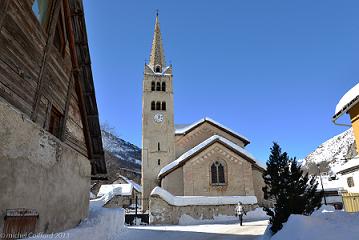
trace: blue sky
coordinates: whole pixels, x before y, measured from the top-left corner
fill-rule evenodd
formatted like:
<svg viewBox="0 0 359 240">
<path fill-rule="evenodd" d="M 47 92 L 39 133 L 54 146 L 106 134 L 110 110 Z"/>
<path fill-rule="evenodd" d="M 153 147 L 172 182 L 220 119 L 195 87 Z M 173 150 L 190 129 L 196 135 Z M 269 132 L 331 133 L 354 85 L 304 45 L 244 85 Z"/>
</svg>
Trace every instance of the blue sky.
<svg viewBox="0 0 359 240">
<path fill-rule="evenodd" d="M 205 116 L 210 117 L 244 135 L 250 139 L 252 143 L 247 148 L 260 160 L 266 162 L 272 141 L 277 141 L 291 156 L 304 157 L 324 141 L 347 129 L 332 124 L 331 119 L 336 105 L 342 95 L 359 81 L 359 1 L 355 0 L 340 1 L 334 0 L 296 0 L 290 1 L 268 0 L 184 1 L 145 0 L 132 1 L 108 0 L 104 1 L 84 0 L 85 11 L 97 100 L 101 121 L 106 122 L 113 126 L 122 138 L 139 146 L 141 145 L 141 98 L 144 60 L 149 58 L 154 26 L 156 9 L 160 10 L 160 21 L 167 63 L 173 63 L 174 79 L 175 123 L 191 123 Z"/>
</svg>

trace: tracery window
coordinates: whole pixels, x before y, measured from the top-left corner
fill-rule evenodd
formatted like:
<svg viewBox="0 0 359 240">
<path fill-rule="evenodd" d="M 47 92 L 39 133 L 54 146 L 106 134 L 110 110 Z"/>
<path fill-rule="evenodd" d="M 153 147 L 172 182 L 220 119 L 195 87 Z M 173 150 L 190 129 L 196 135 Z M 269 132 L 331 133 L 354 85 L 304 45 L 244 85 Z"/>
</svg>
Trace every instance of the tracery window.
<svg viewBox="0 0 359 240">
<path fill-rule="evenodd" d="M 225 184 L 225 169 L 223 163 L 217 161 L 213 163 L 212 162 L 211 169 L 211 181 L 212 185 L 221 185 Z"/>
</svg>

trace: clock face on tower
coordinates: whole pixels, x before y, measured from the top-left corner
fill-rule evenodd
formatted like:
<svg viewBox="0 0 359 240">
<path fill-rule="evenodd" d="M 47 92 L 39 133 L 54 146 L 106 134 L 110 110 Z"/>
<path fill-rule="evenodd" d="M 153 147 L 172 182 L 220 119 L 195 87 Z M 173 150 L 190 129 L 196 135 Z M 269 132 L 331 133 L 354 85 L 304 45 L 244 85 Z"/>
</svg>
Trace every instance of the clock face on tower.
<svg viewBox="0 0 359 240">
<path fill-rule="evenodd" d="M 164 118 L 163 114 L 159 113 L 158 113 L 154 115 L 154 120 L 156 123 L 160 123 L 163 122 Z"/>
</svg>

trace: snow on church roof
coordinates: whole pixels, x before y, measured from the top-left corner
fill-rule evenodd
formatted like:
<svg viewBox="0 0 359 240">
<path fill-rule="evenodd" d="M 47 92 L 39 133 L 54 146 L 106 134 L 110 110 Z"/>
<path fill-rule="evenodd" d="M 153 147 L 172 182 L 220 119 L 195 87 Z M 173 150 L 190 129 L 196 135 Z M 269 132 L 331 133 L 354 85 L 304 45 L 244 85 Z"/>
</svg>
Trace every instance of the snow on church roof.
<svg viewBox="0 0 359 240">
<path fill-rule="evenodd" d="M 350 109 L 355 103 L 359 102 L 359 83 L 351 89 L 341 98 L 336 107 L 335 114 L 336 115 L 332 118 L 335 120 L 340 117 L 343 113 Z"/>
<path fill-rule="evenodd" d="M 196 122 L 195 123 L 186 125 L 182 124 L 175 125 L 175 134 L 178 135 L 182 135 L 187 133 L 192 129 L 207 121 L 232 134 L 244 141 L 246 145 L 250 143 L 249 139 L 238 133 L 229 128 L 228 128 L 221 124 L 217 122 L 210 118 L 206 117 L 205 117 Z"/>
<path fill-rule="evenodd" d="M 256 196 L 219 196 L 215 197 L 201 196 L 175 196 L 167 191 L 160 187 L 156 187 L 151 191 L 151 196 L 156 195 L 160 196 L 164 200 L 171 205 L 175 206 L 179 206 L 202 205 L 218 205 L 233 204 L 237 204 L 240 202 L 243 204 L 256 204 L 257 200 Z"/>
<path fill-rule="evenodd" d="M 163 167 L 160 171 L 158 175 L 159 179 L 166 175 L 173 170 L 178 167 L 182 164 L 191 156 L 199 152 L 204 149 L 208 146 L 216 141 L 219 141 L 227 145 L 231 148 L 239 152 L 248 158 L 252 160 L 259 166 L 260 166 L 252 154 L 251 154 L 246 150 L 240 146 L 225 138 L 221 136 L 217 135 L 212 136 L 196 146 L 183 154 L 178 158 L 174 161 Z"/>
</svg>

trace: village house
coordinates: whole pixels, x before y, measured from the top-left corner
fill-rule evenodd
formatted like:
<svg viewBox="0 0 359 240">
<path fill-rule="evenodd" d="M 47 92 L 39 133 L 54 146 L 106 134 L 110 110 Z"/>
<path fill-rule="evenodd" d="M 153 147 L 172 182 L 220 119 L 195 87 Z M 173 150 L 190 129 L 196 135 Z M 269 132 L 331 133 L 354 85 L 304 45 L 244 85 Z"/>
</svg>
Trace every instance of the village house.
<svg viewBox="0 0 359 240">
<path fill-rule="evenodd" d="M 1 187 L 0 210 L 0 232 L 11 239 L 11 234 L 24 234 L 38 232 L 58 232 L 75 226 L 83 219 L 87 217 L 89 204 L 90 179 L 98 174 L 107 174 L 103 151 L 96 99 L 91 67 L 82 0 L 0 0 L 0 155 L 0 177 Z"/>
<path fill-rule="evenodd" d="M 138 208 L 140 207 L 139 202 L 141 198 L 141 190 L 142 192 L 141 186 L 130 180 L 125 177 L 123 177 L 116 181 L 112 184 L 102 184 L 96 197 L 101 197 L 105 195 L 110 196 L 106 200 L 104 207 L 109 208 L 115 208 L 136 209 L 136 202 Z"/>
<path fill-rule="evenodd" d="M 334 124 L 342 126 L 352 127 L 354 135 L 356 146 L 357 153 L 359 149 L 359 82 L 343 96 L 338 103 L 335 110 L 335 114 L 332 119 Z M 351 212 L 359 212 L 359 205 L 357 201 L 359 194 L 359 154 L 351 159 L 349 159 L 338 169 L 337 173 L 340 184 L 344 189 L 346 193 L 343 193 L 343 200 L 346 211 Z M 344 123 L 342 116 L 348 113 L 350 120 L 351 124 Z"/>
<path fill-rule="evenodd" d="M 266 204 L 263 195 L 262 188 L 264 184 L 262 176 L 264 169 L 253 156 L 245 148 L 250 142 L 247 138 L 240 134 L 207 117 L 192 124 L 180 125 L 174 125 L 172 65 L 167 66 L 166 64 L 158 16 L 157 14 L 149 64 L 145 64 L 143 84 L 142 129 L 142 177 L 143 197 L 142 202 L 144 211 L 149 210 L 151 224 L 177 224 L 182 216 L 189 216 L 196 219 L 211 219 L 219 215 L 235 215 L 234 207 L 240 201 L 249 209 Z"/>
<path fill-rule="evenodd" d="M 335 124 L 345 126 L 352 127 L 353 129 L 357 152 L 359 149 L 359 83 L 351 89 L 341 98 L 336 107 L 335 114 L 332 119 Z M 342 165 L 337 173 L 341 175 L 346 178 L 345 188 L 348 192 L 355 193 L 359 193 L 359 154 L 357 156 L 349 160 L 346 164 Z M 350 118 L 351 124 L 343 123 L 339 121 L 344 114 L 348 114 Z"/>
</svg>

